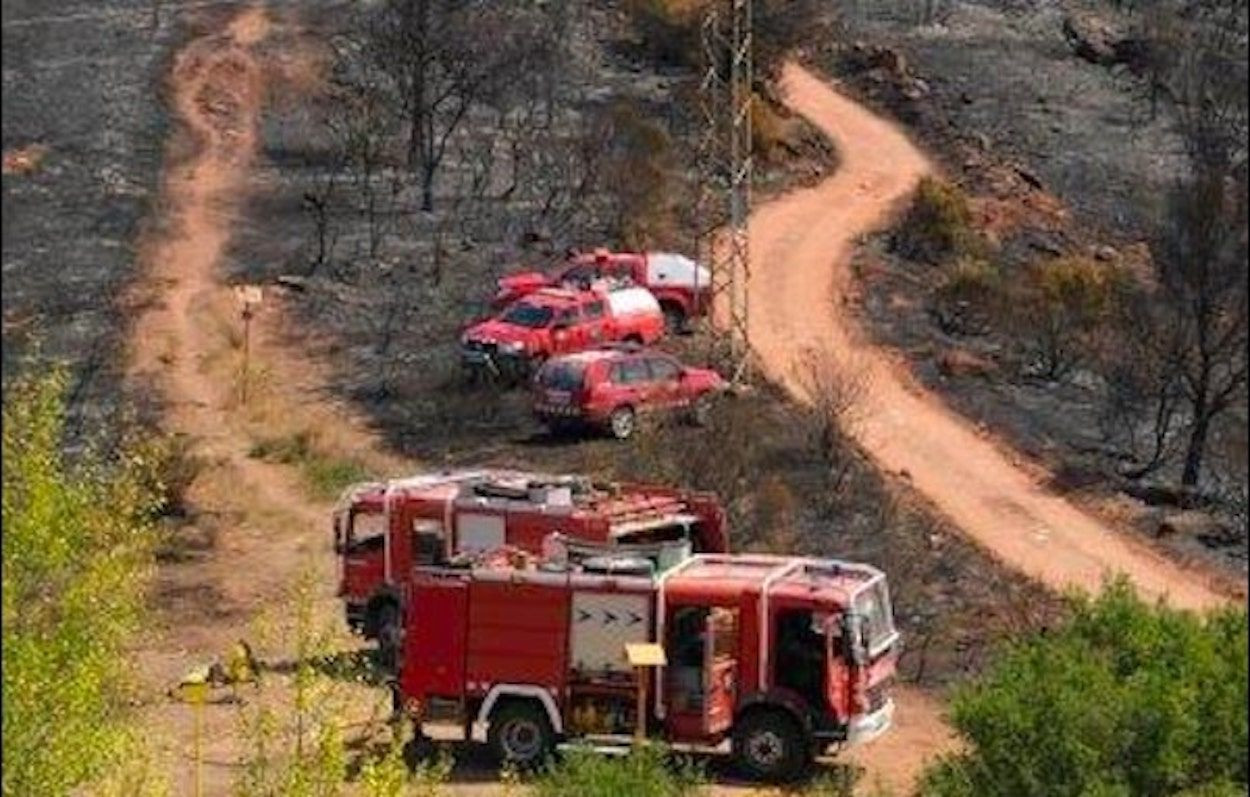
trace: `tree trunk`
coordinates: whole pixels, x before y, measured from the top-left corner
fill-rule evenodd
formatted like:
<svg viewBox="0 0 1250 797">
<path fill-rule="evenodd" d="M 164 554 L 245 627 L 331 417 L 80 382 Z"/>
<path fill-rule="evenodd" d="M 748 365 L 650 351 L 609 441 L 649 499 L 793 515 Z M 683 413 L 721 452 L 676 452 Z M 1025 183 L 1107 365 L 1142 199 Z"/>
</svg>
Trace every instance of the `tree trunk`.
<svg viewBox="0 0 1250 797">
<path fill-rule="evenodd" d="M 1194 403 L 1194 420 L 1191 429 L 1184 464 L 1181 483 L 1185 488 L 1192 488 L 1197 485 L 1204 456 L 1211 418 L 1205 399 Z"/>
<path fill-rule="evenodd" d="M 426 116 L 427 112 L 427 75 L 430 17 L 431 9 L 430 0 L 413 0 L 408 7 L 411 16 L 406 21 L 413 50 L 413 70 L 411 76 L 410 119 L 410 133 L 408 143 L 407 163 L 410 170 L 416 170 L 428 148 L 425 138 L 427 129 Z"/>
</svg>

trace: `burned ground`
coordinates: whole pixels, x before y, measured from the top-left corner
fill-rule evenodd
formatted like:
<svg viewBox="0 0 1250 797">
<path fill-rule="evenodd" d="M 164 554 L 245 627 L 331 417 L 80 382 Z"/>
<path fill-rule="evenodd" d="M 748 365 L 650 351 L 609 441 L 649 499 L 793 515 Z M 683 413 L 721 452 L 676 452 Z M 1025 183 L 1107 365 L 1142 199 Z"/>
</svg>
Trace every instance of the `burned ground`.
<svg viewBox="0 0 1250 797">
<path fill-rule="evenodd" d="M 954 2 L 863 4 L 844 13 L 845 38 L 809 55 L 866 102 L 904 122 L 941 163 L 947 176 L 970 200 L 975 231 L 990 242 L 989 248 L 951 255 L 989 263 L 1005 287 L 1020 283 L 1031 266 L 1073 255 L 1150 281 L 1153 270 L 1146 241 L 1157 231 L 1162 197 L 1188 170 L 1172 113 L 1164 102 L 1152 113 L 1145 83 L 1122 66 L 1108 67 L 1081 59 L 1063 34 L 1066 5 L 971 0 Z M 920 382 L 946 398 L 958 411 L 1052 473 L 1052 486 L 1115 516 L 1181 560 L 1212 564 L 1240 579 L 1246 571 L 1244 456 L 1247 428 L 1244 404 L 1223 418 L 1213 437 L 1210 473 L 1202 490 L 1215 501 L 1205 518 L 1165 497 L 1180 470 L 1165 469 L 1140 482 L 1123 476 L 1133 470 L 1099 373 L 1086 363 L 1059 378 L 1042 378 L 1022 362 L 1020 332 L 1002 325 L 953 325 L 934 295 L 950 270 L 901 249 L 892 230 L 865 241 L 853 264 L 861 283 L 860 310 L 875 338 L 906 353 Z M 1086 6 L 1103 16 L 1116 14 L 1107 3 Z"/>
<path fill-rule="evenodd" d="M 6 162 L 3 180 L 3 355 L 5 372 L 10 373 L 34 344 L 46 355 L 68 360 L 74 369 L 73 409 L 104 413 L 116 404 L 125 319 L 116 301 L 133 276 L 141 220 L 151 210 L 168 124 L 160 89 L 169 54 L 180 35 L 181 10 L 201 3 L 165 3 L 159 17 L 146 0 L 110 0 L 106 2 L 5 2 L 3 16 L 3 146 Z"/>
</svg>

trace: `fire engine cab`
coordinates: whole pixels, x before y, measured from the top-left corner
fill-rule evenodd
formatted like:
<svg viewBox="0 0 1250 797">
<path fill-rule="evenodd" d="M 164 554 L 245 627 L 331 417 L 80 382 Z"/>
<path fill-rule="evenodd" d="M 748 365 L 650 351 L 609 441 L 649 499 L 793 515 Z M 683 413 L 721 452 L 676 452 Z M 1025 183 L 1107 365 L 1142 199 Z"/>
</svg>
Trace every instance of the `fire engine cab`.
<svg viewBox="0 0 1250 797">
<path fill-rule="evenodd" d="M 344 492 L 334 515 L 335 550 L 341 561 L 340 593 L 350 626 L 378 640 L 387 659 L 397 652 L 408 575 L 414 565 L 445 564 L 458 556 L 508 545 L 536 554 L 556 543 L 579 558 L 604 550 L 631 550 L 647 556 L 673 558 L 673 545 L 697 552 L 722 552 L 728 549 L 724 512 L 714 494 L 650 485 L 597 482 L 585 477 L 504 470 L 457 470 L 356 485 Z"/>
<path fill-rule="evenodd" d="M 452 721 L 463 726 L 466 739 L 485 739 L 498 757 L 521 767 L 539 763 L 558 743 L 576 740 L 607 748 L 628 744 L 642 706 L 646 733 L 674 743 L 711 748 L 728 739 L 738 764 L 754 779 L 779 780 L 799 775 L 825 748 L 867 741 L 889 728 L 894 708 L 886 689 L 894 674 L 899 647 L 885 576 L 872 566 L 834 560 L 756 555 L 702 554 L 662 569 L 643 561 L 622 564 L 620 555 L 574 564 L 485 558 L 467 567 L 417 568 L 414 572 L 398 686 L 400 705 L 417 730 L 410 755 L 419 756 L 423 723 Z M 631 667 L 624 646 L 641 642 L 661 645 L 667 662 L 654 670 Z"/>
</svg>

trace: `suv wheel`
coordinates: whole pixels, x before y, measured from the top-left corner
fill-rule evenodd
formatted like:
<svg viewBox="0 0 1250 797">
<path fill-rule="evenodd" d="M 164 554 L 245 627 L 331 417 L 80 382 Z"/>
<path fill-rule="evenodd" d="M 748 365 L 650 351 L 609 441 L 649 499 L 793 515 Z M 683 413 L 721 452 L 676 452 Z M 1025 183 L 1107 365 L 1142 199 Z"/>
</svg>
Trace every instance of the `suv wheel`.
<svg viewBox="0 0 1250 797">
<path fill-rule="evenodd" d="M 696 398 L 691 406 L 690 419 L 693 424 L 700 427 L 706 426 L 710 423 L 713 407 L 713 396 L 709 393 L 704 393 Z"/>
<path fill-rule="evenodd" d="M 778 711 L 757 711 L 746 715 L 734 728 L 732 744 L 734 758 L 741 769 L 751 778 L 766 781 L 788 781 L 803 777 L 811 762 L 811 747 L 801 727 L 792 717 Z"/>
<path fill-rule="evenodd" d="M 637 421 L 634 409 L 628 406 L 622 406 L 614 410 L 609 417 L 609 430 L 614 438 L 621 440 L 625 440 L 632 436 L 635 430 Z"/>
<path fill-rule="evenodd" d="M 501 763 L 508 763 L 523 769 L 533 768 L 541 764 L 554 746 L 555 739 L 547 718 L 541 707 L 533 701 L 527 700 L 507 703 L 494 712 L 489 725 L 488 744 Z"/>
</svg>

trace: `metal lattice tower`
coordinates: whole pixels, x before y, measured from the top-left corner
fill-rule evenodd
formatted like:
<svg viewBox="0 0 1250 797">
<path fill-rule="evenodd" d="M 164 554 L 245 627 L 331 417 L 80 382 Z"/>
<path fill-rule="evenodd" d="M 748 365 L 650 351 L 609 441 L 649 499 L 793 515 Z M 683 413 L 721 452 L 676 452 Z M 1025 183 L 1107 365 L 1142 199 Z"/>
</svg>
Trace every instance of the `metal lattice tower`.
<svg viewBox="0 0 1250 797">
<path fill-rule="evenodd" d="M 712 328 L 713 350 L 710 355 L 730 372 L 735 382 L 745 377 L 750 353 L 748 317 L 749 253 L 748 217 L 750 212 L 753 169 L 751 114 L 753 67 L 752 0 L 714 0 L 701 24 L 704 66 L 700 89 L 700 106 L 704 120 L 699 150 L 699 259 L 708 266 L 711 276 L 712 307 L 708 315 Z"/>
</svg>

